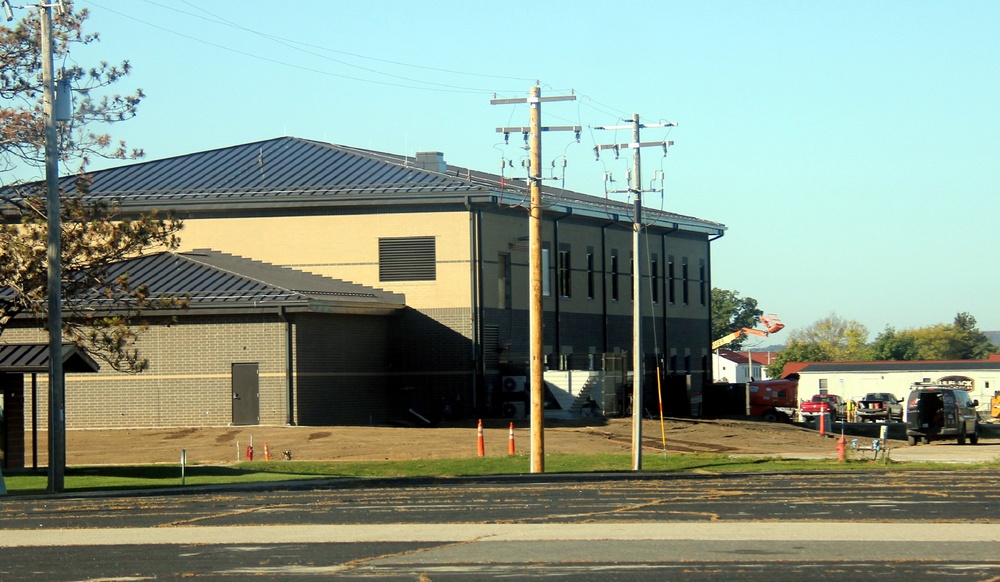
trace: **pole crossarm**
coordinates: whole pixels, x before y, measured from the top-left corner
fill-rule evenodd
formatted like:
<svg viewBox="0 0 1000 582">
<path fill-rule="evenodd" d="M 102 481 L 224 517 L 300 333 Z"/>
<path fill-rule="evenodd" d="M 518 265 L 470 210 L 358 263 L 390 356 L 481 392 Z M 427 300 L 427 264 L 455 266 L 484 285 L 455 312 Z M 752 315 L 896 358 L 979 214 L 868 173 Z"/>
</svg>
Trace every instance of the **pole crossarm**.
<svg viewBox="0 0 1000 582">
<path fill-rule="evenodd" d="M 531 132 L 532 128 L 529 126 L 516 126 L 514 127 L 502 127 L 496 128 L 496 132 L 505 134 L 514 133 L 522 133 L 527 134 Z M 538 129 L 543 132 L 554 131 L 565 131 L 582 132 L 582 126 L 543 126 Z"/>
<path fill-rule="evenodd" d="M 513 98 L 491 99 L 490 103 L 494 105 L 511 104 L 517 104 L 526 103 L 531 104 L 536 103 L 558 101 L 571 101 L 576 100 L 576 95 L 568 95 L 566 96 L 552 96 L 548 97 L 532 96 L 521 98 Z"/>
</svg>

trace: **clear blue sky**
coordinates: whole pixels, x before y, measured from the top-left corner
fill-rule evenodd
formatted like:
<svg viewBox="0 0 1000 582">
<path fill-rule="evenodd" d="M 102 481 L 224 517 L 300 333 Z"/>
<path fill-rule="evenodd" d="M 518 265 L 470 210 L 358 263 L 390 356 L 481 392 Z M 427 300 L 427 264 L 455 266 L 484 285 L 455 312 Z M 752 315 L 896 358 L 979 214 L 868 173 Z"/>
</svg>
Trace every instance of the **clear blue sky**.
<svg viewBox="0 0 1000 582">
<path fill-rule="evenodd" d="M 521 160 L 520 135 L 504 147 L 495 127 L 528 124 L 527 106 L 492 106 L 490 97 L 525 97 L 537 78 L 545 95 L 578 94 L 578 101 L 543 104 L 543 124 L 585 126 L 580 145 L 567 134 L 544 133 L 543 160 L 567 156 L 566 187 L 603 196 L 605 170 L 624 182 L 627 163 L 606 152 L 595 162 L 593 144 L 630 140 L 628 133 L 592 130 L 638 113 L 644 122 L 677 121 L 676 129 L 645 129 L 642 141 L 675 140 L 666 159 L 655 148 L 643 151 L 644 178 L 663 168 L 666 196 L 646 194 L 647 205 L 724 223 L 729 233 L 713 244 L 713 284 L 757 299 L 762 310 L 779 314 L 791 331 L 834 313 L 867 325 L 872 339 L 888 324 L 901 329 L 951 321 L 959 310 L 972 313 L 983 330 L 1000 330 L 1000 272 L 993 259 L 998 247 L 1000 123 L 1000 1 L 636 1 L 374 2 L 315 0 L 311 2 L 142 0 L 77 0 L 92 11 L 90 29 L 102 33 L 99 46 L 72 55 L 79 63 L 129 58 L 135 71 L 124 84 L 147 92 L 138 117 L 115 131 L 153 159 L 286 135 L 396 153 L 441 150 L 449 163 L 498 172 L 501 156 Z"/>
</svg>

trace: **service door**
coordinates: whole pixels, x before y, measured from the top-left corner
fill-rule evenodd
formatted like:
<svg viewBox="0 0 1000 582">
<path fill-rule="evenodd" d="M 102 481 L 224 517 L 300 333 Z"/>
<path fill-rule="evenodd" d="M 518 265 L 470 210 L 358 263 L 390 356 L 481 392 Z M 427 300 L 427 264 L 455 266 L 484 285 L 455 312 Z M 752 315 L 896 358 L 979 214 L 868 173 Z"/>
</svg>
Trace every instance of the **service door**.
<svg viewBox="0 0 1000 582">
<path fill-rule="evenodd" d="M 234 363 L 232 367 L 232 424 L 237 425 L 255 425 L 259 423 L 259 380 L 257 363 Z"/>
</svg>

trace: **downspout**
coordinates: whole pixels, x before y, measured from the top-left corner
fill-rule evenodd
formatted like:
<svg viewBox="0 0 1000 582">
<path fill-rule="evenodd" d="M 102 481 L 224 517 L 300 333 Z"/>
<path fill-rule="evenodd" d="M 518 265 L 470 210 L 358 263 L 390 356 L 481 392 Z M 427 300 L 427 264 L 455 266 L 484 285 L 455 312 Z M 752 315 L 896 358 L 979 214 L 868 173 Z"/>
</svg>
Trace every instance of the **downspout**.
<svg viewBox="0 0 1000 582">
<path fill-rule="evenodd" d="M 291 321 L 287 318 L 284 306 L 279 306 L 278 314 L 281 321 L 285 322 L 286 362 L 286 424 L 291 426 L 295 425 L 294 406 L 294 387 L 293 364 L 294 360 L 293 339 L 293 326 Z"/>
<path fill-rule="evenodd" d="M 663 314 L 662 322 L 663 348 L 663 370 L 667 371 L 669 349 L 668 328 L 668 315 L 670 304 L 669 295 L 667 292 L 668 278 L 667 265 L 668 261 L 667 238 L 670 234 L 679 230 L 679 226 L 675 223 L 672 228 L 663 233 L 661 238 L 662 244 L 661 253 L 663 264 L 662 286 L 661 290 Z"/>
<path fill-rule="evenodd" d="M 478 381 L 480 374 L 485 374 L 484 361 L 482 354 L 482 318 L 480 311 L 483 302 L 482 291 L 482 243 L 481 210 L 472 211 L 471 201 L 467 198 L 464 206 L 469 211 L 470 235 L 470 302 L 472 340 L 471 351 L 472 376 L 471 380 L 472 410 L 478 410 Z"/>
</svg>

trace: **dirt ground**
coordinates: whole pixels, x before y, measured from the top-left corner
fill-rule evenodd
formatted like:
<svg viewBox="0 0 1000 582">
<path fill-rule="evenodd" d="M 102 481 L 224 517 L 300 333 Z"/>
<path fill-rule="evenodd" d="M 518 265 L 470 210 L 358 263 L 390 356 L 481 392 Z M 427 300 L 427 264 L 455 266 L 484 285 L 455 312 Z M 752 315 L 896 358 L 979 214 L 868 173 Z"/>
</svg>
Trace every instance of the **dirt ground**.
<svg viewBox="0 0 1000 582">
<path fill-rule="evenodd" d="M 263 460 L 266 446 L 272 460 L 281 460 L 286 450 L 294 460 L 338 461 L 415 459 L 472 457 L 477 455 L 477 427 L 474 421 L 435 428 L 239 426 L 204 428 L 176 428 L 67 431 L 67 466 L 145 463 L 177 463 L 182 450 L 186 450 L 188 464 L 223 464 L 245 459 L 247 446 L 253 443 L 255 460 Z M 644 445 L 647 451 L 661 451 L 663 434 L 668 452 L 704 452 L 734 454 L 779 454 L 792 452 L 835 456 L 836 439 L 799 426 L 740 420 L 699 420 L 670 418 L 665 420 L 662 433 L 659 421 L 645 421 L 643 425 Z M 632 419 L 547 420 L 544 432 L 545 454 L 578 453 L 627 453 L 631 451 Z M 483 423 L 486 456 L 506 455 L 508 450 L 509 422 L 487 421 Z M 515 447 L 518 454 L 530 451 L 530 434 L 527 419 L 515 423 Z M 46 464 L 47 434 L 39 431 L 37 451 L 39 466 Z M 26 445 L 26 466 L 32 466 L 32 447 L 29 433 Z"/>
</svg>

